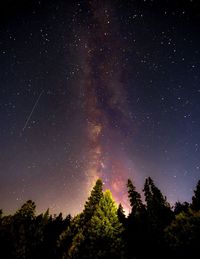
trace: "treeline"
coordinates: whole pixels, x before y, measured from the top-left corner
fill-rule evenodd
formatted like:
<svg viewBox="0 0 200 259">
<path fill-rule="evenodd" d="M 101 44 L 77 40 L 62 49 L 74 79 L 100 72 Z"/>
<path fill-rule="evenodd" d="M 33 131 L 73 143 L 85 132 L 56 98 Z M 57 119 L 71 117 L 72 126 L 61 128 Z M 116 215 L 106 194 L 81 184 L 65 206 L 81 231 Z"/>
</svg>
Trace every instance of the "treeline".
<svg viewBox="0 0 200 259">
<path fill-rule="evenodd" d="M 53 216 L 49 214 L 49 210 L 39 215 L 35 213 L 36 207 L 35 203 L 29 199 L 14 215 L 4 215 L 0 210 L 0 230 L 1 258 L 10 259 L 59 259 L 63 258 L 76 259 L 116 259 L 177 258 L 200 258 L 199 248 L 200 244 L 200 180 L 198 183 L 193 195 L 191 204 L 177 202 L 173 208 L 169 204 L 161 192 L 155 185 L 151 178 L 147 178 L 145 182 L 143 191 L 145 199 L 145 203 L 142 202 L 141 195 L 137 191 L 131 180 L 128 180 L 127 187 L 131 210 L 130 214 L 126 217 L 123 208 L 121 204 L 117 207 L 109 190 L 103 191 L 103 185 L 101 179 L 98 179 L 88 199 L 85 204 L 83 212 L 72 218 L 69 214 L 65 219 L 61 214 Z"/>
</svg>

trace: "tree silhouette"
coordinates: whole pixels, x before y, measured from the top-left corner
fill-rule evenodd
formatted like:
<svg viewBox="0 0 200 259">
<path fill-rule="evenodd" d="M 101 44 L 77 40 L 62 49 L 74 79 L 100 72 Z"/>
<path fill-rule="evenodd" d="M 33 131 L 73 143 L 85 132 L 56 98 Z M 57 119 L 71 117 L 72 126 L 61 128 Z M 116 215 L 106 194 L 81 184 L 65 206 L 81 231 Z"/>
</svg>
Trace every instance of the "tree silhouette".
<svg viewBox="0 0 200 259">
<path fill-rule="evenodd" d="M 198 211 L 200 210 L 200 180 L 199 180 L 196 187 L 196 190 L 194 190 L 194 196 L 192 198 L 192 204 L 191 206 L 193 210 Z"/>
<path fill-rule="evenodd" d="M 145 198 L 147 206 L 147 211 L 148 217 L 153 228 L 155 227 L 155 230 L 161 230 L 169 224 L 173 218 L 173 214 L 171 210 L 170 206 L 166 199 L 161 192 L 155 185 L 152 179 L 150 177 L 148 178 L 147 178 L 145 182 L 144 189 Z"/>
<path fill-rule="evenodd" d="M 130 202 L 131 208 L 131 212 L 128 217 L 127 223 L 126 238 L 129 258 L 133 258 L 134 257 L 138 258 L 140 254 L 142 257 L 144 253 L 145 255 L 145 250 L 141 247 L 145 245 L 146 245 L 148 239 L 147 238 L 147 230 L 146 209 L 144 204 L 143 204 L 141 199 L 141 195 L 137 192 L 135 187 L 130 179 L 128 179 L 127 185 L 128 191 L 128 195 Z"/>
<path fill-rule="evenodd" d="M 177 215 L 182 212 L 188 212 L 190 205 L 188 202 L 184 202 L 182 203 L 178 201 L 178 202 L 175 203 L 174 210 L 174 214 Z"/>
<path fill-rule="evenodd" d="M 16 258 L 26 259 L 27 258 L 32 258 L 32 256 L 34 256 L 36 249 L 35 251 L 35 246 L 37 246 L 37 242 L 36 233 L 37 229 L 35 228 L 34 221 L 36 217 L 35 213 L 36 207 L 35 203 L 33 201 L 29 200 L 27 202 L 23 204 L 19 210 L 17 211 L 13 217 L 12 235 L 14 240 L 14 243 L 15 251 L 14 251 Z"/>
<path fill-rule="evenodd" d="M 87 222 L 91 217 L 94 213 L 98 204 L 99 204 L 100 199 L 103 197 L 103 184 L 101 179 L 98 179 L 96 182 L 96 183 L 91 192 L 91 194 L 87 201 L 86 201 L 82 215 L 84 219 L 85 222 Z"/>
<path fill-rule="evenodd" d="M 144 191 L 147 209 L 148 229 L 148 233 L 149 239 L 148 244 L 149 252 L 151 255 L 151 257 L 160 258 L 162 255 L 163 259 L 166 255 L 166 259 L 168 256 L 166 250 L 164 239 L 164 230 L 167 225 L 171 222 L 174 216 L 169 204 L 166 199 L 161 192 L 155 185 L 152 179 L 150 177 L 146 179 L 144 187 Z M 164 253 L 160 251 L 165 251 L 165 253 Z M 160 249 L 157 248 L 159 247 Z"/>
<path fill-rule="evenodd" d="M 0 223 L 0 237 L 1 251 L 1 255 L 5 255 L 10 259 L 14 259 L 15 257 L 15 252 L 14 254 L 15 248 L 15 241 L 13 235 L 13 216 L 9 215 L 10 216 L 3 216 L 3 213 L 2 216 Z"/>
<path fill-rule="evenodd" d="M 83 212 L 76 216 L 72 221 L 69 227 L 60 235 L 60 238 L 58 244 L 59 248 L 64 251 L 64 257 L 67 258 L 80 258 L 81 254 L 83 257 L 87 250 L 87 239 L 86 241 L 87 234 L 87 230 L 89 226 L 90 221 L 96 210 L 102 197 L 103 197 L 103 184 L 101 179 L 98 179 L 95 184 L 91 192 L 91 194 L 85 204 Z"/>
<path fill-rule="evenodd" d="M 130 201 L 131 209 L 131 214 L 129 215 L 136 217 L 140 215 L 140 214 L 144 212 L 145 208 L 144 204 L 143 204 L 141 199 L 141 195 L 137 192 L 135 187 L 130 179 L 128 179 L 127 187 L 128 189 L 128 196 Z"/>
<path fill-rule="evenodd" d="M 155 185 L 151 178 L 147 178 L 144 187 L 144 193 L 146 204 L 143 204 L 141 196 L 137 191 L 130 179 L 127 184 L 129 201 L 130 199 L 131 211 L 127 218 L 121 204 L 117 207 L 109 190 L 103 192 L 103 184 L 99 178 L 96 183 L 91 192 L 90 196 L 86 202 L 83 212 L 73 217 L 69 215 L 65 218 L 61 214 L 52 216 L 48 209 L 42 214 L 36 215 L 36 206 L 34 202 L 30 200 L 26 202 L 12 215 L 4 215 L 2 210 L 0 210 L 0 234 L 1 254 L 3 258 L 14 259 L 90 259 L 127 259 L 166 258 L 180 258 L 184 259 L 189 258 L 194 258 L 199 253 L 200 233 L 200 210 L 199 206 L 200 186 L 200 180 L 198 183 L 190 206 L 188 202 L 176 202 L 173 213 L 168 202 L 161 192 Z"/>
<path fill-rule="evenodd" d="M 120 203 L 117 210 L 117 214 L 118 216 L 119 222 L 121 222 L 123 226 L 125 226 L 126 220 L 125 212 L 121 203 Z"/>
<path fill-rule="evenodd" d="M 171 253 L 169 258 L 179 258 L 183 259 L 190 258 L 197 258 L 199 255 L 200 233 L 200 212 L 198 212 L 190 210 L 187 213 L 183 212 L 179 213 L 169 226 L 165 229 L 165 235 L 166 241 L 169 246 L 171 250 Z"/>
</svg>

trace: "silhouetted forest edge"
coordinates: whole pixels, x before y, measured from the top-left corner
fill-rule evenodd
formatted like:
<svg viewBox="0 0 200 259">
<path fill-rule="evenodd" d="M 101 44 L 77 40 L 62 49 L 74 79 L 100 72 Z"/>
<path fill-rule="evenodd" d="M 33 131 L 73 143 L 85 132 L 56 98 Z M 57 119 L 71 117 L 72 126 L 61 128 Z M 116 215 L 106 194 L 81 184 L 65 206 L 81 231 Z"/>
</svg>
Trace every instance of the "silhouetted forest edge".
<svg viewBox="0 0 200 259">
<path fill-rule="evenodd" d="M 130 203 L 131 210 L 128 216 L 125 216 L 124 210 L 121 204 L 117 206 L 109 190 L 103 191 L 103 184 L 100 178 L 98 179 L 81 213 L 73 217 L 69 215 L 63 218 L 62 214 L 51 216 L 48 210 L 40 215 L 36 215 L 36 206 L 34 202 L 29 200 L 12 215 L 4 215 L 0 209 L 0 232 L 1 254 L 1 258 L 12 259 L 16 258 L 23 259 L 68 259 L 120 259 L 167 258 L 200 258 L 199 248 L 200 242 L 200 181 L 198 181 L 191 203 L 185 202 L 181 203 L 177 202 L 172 208 L 166 198 L 155 184 L 150 177 L 145 180 L 143 192 L 144 192 L 145 202 L 142 201 L 140 193 L 137 192 L 133 182 L 129 179 L 127 183 L 127 193 Z"/>
</svg>

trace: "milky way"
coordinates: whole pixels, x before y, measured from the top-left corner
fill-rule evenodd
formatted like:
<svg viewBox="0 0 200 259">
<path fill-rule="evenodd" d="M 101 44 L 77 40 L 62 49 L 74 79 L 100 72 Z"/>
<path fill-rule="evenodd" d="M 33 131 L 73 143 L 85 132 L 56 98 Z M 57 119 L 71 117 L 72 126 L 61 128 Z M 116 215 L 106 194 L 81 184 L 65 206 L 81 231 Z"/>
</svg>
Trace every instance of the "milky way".
<svg viewBox="0 0 200 259">
<path fill-rule="evenodd" d="M 95 4 L 91 3 L 88 7 L 91 14 L 87 22 L 88 32 L 84 39 L 87 43 L 83 49 L 84 63 L 84 74 L 83 87 L 85 104 L 87 117 L 88 141 L 88 153 L 89 151 L 88 167 L 85 174 L 88 178 L 90 188 L 97 178 L 102 178 L 106 188 L 110 188 L 118 202 L 123 202 L 123 197 L 130 168 L 128 168 L 126 155 L 123 149 L 124 144 L 127 140 L 126 133 L 122 131 L 129 126 L 129 114 L 128 101 L 126 95 L 126 91 L 123 84 L 123 75 L 122 62 L 119 51 L 123 46 L 119 37 L 120 33 L 120 29 L 114 17 L 114 12 L 109 6 L 100 2 Z"/>
</svg>

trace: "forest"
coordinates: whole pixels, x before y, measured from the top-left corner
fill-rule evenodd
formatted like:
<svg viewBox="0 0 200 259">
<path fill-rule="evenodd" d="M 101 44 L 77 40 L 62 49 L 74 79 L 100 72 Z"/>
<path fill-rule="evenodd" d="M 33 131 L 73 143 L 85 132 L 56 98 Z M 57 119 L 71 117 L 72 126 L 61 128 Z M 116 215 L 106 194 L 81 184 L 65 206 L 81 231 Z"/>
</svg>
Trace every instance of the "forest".
<svg viewBox="0 0 200 259">
<path fill-rule="evenodd" d="M 109 190 L 103 191 L 103 184 L 101 179 L 97 180 L 86 203 L 82 212 L 74 217 L 70 215 L 63 217 L 61 212 L 59 215 L 50 215 L 49 210 L 39 215 L 36 214 L 36 206 L 34 202 L 29 200 L 25 203 L 12 215 L 5 215 L 1 209 L 0 214 L 0 232 L 1 258 L 12 259 L 85 259 L 129 259 L 158 258 L 199 258 L 200 232 L 200 180 L 198 182 L 190 203 L 186 202 L 176 202 L 173 207 L 168 203 L 166 198 L 155 184 L 150 177 L 145 180 L 143 192 L 144 192 L 144 202 L 130 178 L 127 183 L 127 193 L 130 203 L 130 212 L 128 216 L 125 215 L 122 205 L 117 206 Z"/>
</svg>

